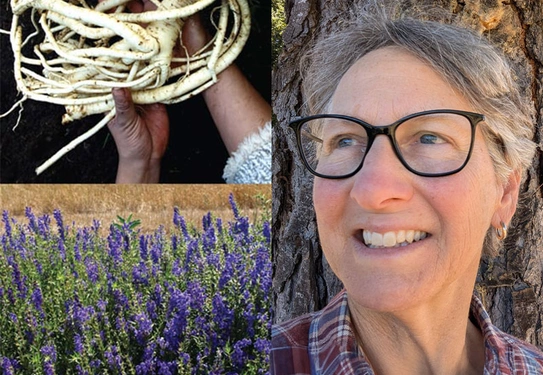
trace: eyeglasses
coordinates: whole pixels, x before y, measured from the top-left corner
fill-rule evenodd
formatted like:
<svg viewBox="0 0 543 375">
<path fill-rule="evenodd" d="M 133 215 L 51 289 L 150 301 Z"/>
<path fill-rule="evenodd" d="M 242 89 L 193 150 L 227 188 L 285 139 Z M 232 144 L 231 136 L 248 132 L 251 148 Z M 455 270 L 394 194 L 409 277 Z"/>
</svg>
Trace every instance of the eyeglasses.
<svg viewBox="0 0 543 375">
<path fill-rule="evenodd" d="M 351 177 L 361 169 L 377 135 L 386 135 L 391 141 L 396 155 L 405 168 L 417 175 L 427 177 L 437 177 L 450 175 L 459 172 L 468 163 L 474 143 L 476 125 L 485 119 L 484 115 L 460 110 L 439 109 L 420 112 L 406 116 L 388 126 L 375 126 L 354 117 L 334 114 L 323 114 L 295 119 L 288 125 L 295 131 L 298 149 L 304 164 L 312 174 L 323 178 L 338 179 Z"/>
</svg>

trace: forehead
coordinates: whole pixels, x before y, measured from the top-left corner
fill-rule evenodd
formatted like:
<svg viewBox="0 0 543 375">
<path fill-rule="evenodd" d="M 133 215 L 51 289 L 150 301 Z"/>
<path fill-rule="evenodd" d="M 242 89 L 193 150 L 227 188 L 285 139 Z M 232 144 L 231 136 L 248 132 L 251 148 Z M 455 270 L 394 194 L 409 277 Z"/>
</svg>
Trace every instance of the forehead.
<svg viewBox="0 0 543 375">
<path fill-rule="evenodd" d="M 425 62 L 399 47 L 386 47 L 371 52 L 358 60 L 345 74 L 340 81 L 332 98 L 330 112 L 351 115 L 377 125 L 382 125 L 390 123 L 411 113 L 434 109 L 457 109 L 471 111 L 471 107 L 465 98 L 459 93 L 432 68 Z"/>
</svg>

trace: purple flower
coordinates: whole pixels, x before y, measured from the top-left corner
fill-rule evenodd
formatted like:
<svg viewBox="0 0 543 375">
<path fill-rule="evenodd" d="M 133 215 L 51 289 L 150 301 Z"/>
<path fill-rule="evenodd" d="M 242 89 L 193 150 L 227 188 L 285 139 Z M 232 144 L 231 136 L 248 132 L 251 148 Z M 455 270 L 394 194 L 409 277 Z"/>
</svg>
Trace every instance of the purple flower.
<svg viewBox="0 0 543 375">
<path fill-rule="evenodd" d="M 17 286 L 18 294 L 19 298 L 24 299 L 26 298 L 27 292 L 27 287 L 25 284 L 26 277 L 22 277 L 20 272 L 19 267 L 15 260 L 13 256 L 9 256 L 7 260 L 12 269 L 12 282 Z"/>
<path fill-rule="evenodd" d="M 269 244 L 271 243 L 271 229 L 270 224 L 267 220 L 263 225 L 263 234 L 266 240 L 266 243 Z"/>
<path fill-rule="evenodd" d="M 158 264 L 162 255 L 162 245 L 160 242 L 156 242 L 151 245 L 150 255 L 152 260 L 152 261 L 154 264 Z"/>
<path fill-rule="evenodd" d="M 100 227 L 100 221 L 95 219 L 93 219 L 93 223 L 91 227 L 91 231 L 92 230 L 97 234 Z"/>
<path fill-rule="evenodd" d="M 171 235 L 171 247 L 174 252 L 178 249 L 179 241 L 178 237 L 175 235 Z"/>
<path fill-rule="evenodd" d="M 50 220 L 49 216 L 45 214 L 45 215 L 42 216 L 38 218 L 38 224 L 39 234 L 44 238 L 48 238 L 50 229 L 49 228 Z"/>
<path fill-rule="evenodd" d="M 175 361 L 166 362 L 158 361 L 157 363 L 158 371 L 158 375 L 171 375 L 176 374 L 177 362 Z"/>
<path fill-rule="evenodd" d="M 254 346 L 257 351 L 262 353 L 266 355 L 266 356 L 269 355 L 271 348 L 271 343 L 268 339 L 260 338 L 255 341 L 255 342 Z"/>
<path fill-rule="evenodd" d="M 254 304 L 250 302 L 246 305 L 245 309 L 242 314 L 244 319 L 247 326 L 247 335 L 250 339 L 254 337 L 254 323 L 255 319 L 254 310 Z"/>
<path fill-rule="evenodd" d="M 167 322 L 163 334 L 170 350 L 174 352 L 177 352 L 180 343 L 184 336 L 184 334 L 187 324 L 187 319 L 189 311 L 190 297 L 186 292 L 182 292 L 176 288 L 172 288 L 170 292 L 171 295 L 168 307 L 167 316 L 168 321 Z"/>
<path fill-rule="evenodd" d="M 245 353 L 243 349 L 252 344 L 251 340 L 247 338 L 238 341 L 234 344 L 232 353 L 231 358 L 233 365 L 239 368 L 241 368 L 245 363 L 245 362 L 248 358 L 247 354 Z"/>
<path fill-rule="evenodd" d="M 76 241 L 74 245 L 74 257 L 77 262 L 80 262 L 81 260 L 81 255 L 80 248 L 82 240 L 81 239 L 82 236 L 79 230 L 76 236 Z"/>
<path fill-rule="evenodd" d="M 113 260 L 115 265 L 117 266 L 123 262 L 122 253 L 122 248 L 124 240 L 120 232 L 112 225 L 110 228 L 110 233 L 107 238 L 108 246 L 108 253 Z"/>
<path fill-rule="evenodd" d="M 156 361 L 154 360 L 146 360 L 137 365 L 136 366 L 136 375 L 148 375 L 155 374 Z"/>
<path fill-rule="evenodd" d="M 120 370 L 122 365 L 122 361 L 121 356 L 116 345 L 112 345 L 109 349 L 105 351 L 104 355 L 111 370 Z"/>
<path fill-rule="evenodd" d="M 234 269 L 235 265 L 240 257 L 240 254 L 230 253 L 225 256 L 225 265 L 220 276 L 218 285 L 219 289 L 224 289 L 227 283 L 233 278 L 234 274 Z"/>
<path fill-rule="evenodd" d="M 53 215 L 56 221 L 60 238 L 61 238 L 63 242 L 65 238 L 65 229 L 63 223 L 63 219 L 60 210 L 56 209 L 53 211 Z"/>
<path fill-rule="evenodd" d="M 141 313 L 134 316 L 133 320 L 135 324 L 134 331 L 134 335 L 139 345 L 144 345 L 146 340 L 152 334 L 153 323 L 145 313 Z"/>
<path fill-rule="evenodd" d="M 65 261 L 66 257 L 66 250 L 63 239 L 61 238 L 59 238 L 58 241 L 58 248 L 60 256 L 63 261 Z"/>
<path fill-rule="evenodd" d="M 190 307 L 194 310 L 198 311 L 202 311 L 205 303 L 206 297 L 206 293 L 205 289 L 201 286 L 199 281 L 189 281 L 187 284 L 187 291 L 190 296 Z"/>
<path fill-rule="evenodd" d="M 102 362 L 98 359 L 93 359 L 95 360 L 91 360 L 89 364 L 91 368 L 96 369 L 97 369 L 101 366 Z"/>
<path fill-rule="evenodd" d="M 191 264 L 191 263 L 195 262 L 199 254 L 198 249 L 198 241 L 199 240 L 195 239 L 189 242 L 187 246 L 186 256 L 185 263 L 185 268 L 188 269 Z"/>
<path fill-rule="evenodd" d="M 148 259 L 148 236 L 142 235 L 140 235 L 139 242 L 140 258 L 145 261 Z"/>
<path fill-rule="evenodd" d="M 36 259 L 34 259 L 33 262 L 36 268 L 36 270 L 38 273 L 38 274 L 42 275 L 43 273 L 43 268 L 40 262 Z"/>
<path fill-rule="evenodd" d="M 183 268 L 180 264 L 180 259 L 176 259 L 173 264 L 172 267 L 172 274 L 177 277 L 181 276 L 185 271 Z"/>
<path fill-rule="evenodd" d="M 216 326 L 222 337 L 224 338 L 229 336 L 234 317 L 234 311 L 229 308 L 226 300 L 217 292 L 214 296 L 212 300 L 212 309 L 213 319 Z"/>
<path fill-rule="evenodd" d="M 138 265 L 133 266 L 132 276 L 134 284 L 147 285 L 149 284 L 149 276 L 146 264 L 142 261 L 140 261 Z"/>
<path fill-rule="evenodd" d="M 149 300 L 148 302 L 147 300 L 146 307 L 147 313 L 152 321 L 156 320 L 158 316 L 156 310 L 156 304 L 153 300 Z"/>
<path fill-rule="evenodd" d="M 98 281 L 99 275 L 99 271 L 97 263 L 91 258 L 87 256 L 84 261 L 86 269 L 88 279 L 94 284 Z"/>
<path fill-rule="evenodd" d="M 38 232 L 38 229 L 35 215 L 33 213 L 30 207 L 25 207 L 25 215 L 29 221 L 29 225 L 28 225 L 31 230 L 36 233 Z"/>
<path fill-rule="evenodd" d="M 163 298 L 162 297 L 162 289 L 161 285 L 157 283 L 155 286 L 154 292 L 153 295 L 153 300 L 157 306 L 160 306 L 162 303 Z"/>
<path fill-rule="evenodd" d="M 128 310 L 129 308 L 129 302 L 127 297 L 126 296 L 122 291 L 118 289 L 113 289 L 113 294 L 115 302 L 115 306 L 120 310 Z"/>
<path fill-rule="evenodd" d="M 10 311 L 9 316 L 10 320 L 15 323 L 19 322 L 18 321 L 17 315 L 15 313 L 11 312 Z"/>
<path fill-rule="evenodd" d="M 82 336 L 81 335 L 76 333 L 74 336 L 74 349 L 77 353 L 82 354 L 84 349 Z"/>
<path fill-rule="evenodd" d="M 174 207 L 174 216 L 173 221 L 176 226 L 180 228 L 183 234 L 185 241 L 186 241 L 190 240 L 190 236 L 187 229 L 186 223 L 184 219 L 180 214 L 179 209 L 178 207 Z"/>
<path fill-rule="evenodd" d="M 46 360 L 44 363 L 44 374 L 47 375 L 54 375 L 55 373 L 53 364 L 49 361 Z"/>
<path fill-rule="evenodd" d="M 57 359 L 57 353 L 54 345 L 45 345 L 47 346 L 43 346 L 40 350 L 40 353 L 45 356 L 45 361 L 50 361 L 54 363 Z"/>
<path fill-rule="evenodd" d="M 15 369 L 19 367 L 18 364 L 17 360 L 13 359 L 10 359 L 6 357 L 1 357 L 0 367 L 2 370 L 4 375 L 14 375 L 15 373 Z"/>
<path fill-rule="evenodd" d="M 11 238 L 12 232 L 11 223 L 10 223 L 8 211 L 4 210 L 2 216 L 2 221 L 4 222 L 5 230 L 5 234 L 7 238 Z"/>
<path fill-rule="evenodd" d="M 239 212 L 237 206 L 235 202 L 233 193 L 230 193 L 229 198 L 229 202 L 231 206 L 234 216 L 235 219 L 237 220 L 239 217 Z"/>
<path fill-rule="evenodd" d="M 40 287 L 36 286 L 33 291 L 31 297 L 31 301 L 36 309 L 38 311 L 43 312 L 42 307 L 43 302 L 43 298 Z"/>
<path fill-rule="evenodd" d="M 212 253 L 215 248 L 216 239 L 214 227 L 210 225 L 205 232 L 202 239 L 203 247 L 203 249 L 209 253 Z"/>
</svg>

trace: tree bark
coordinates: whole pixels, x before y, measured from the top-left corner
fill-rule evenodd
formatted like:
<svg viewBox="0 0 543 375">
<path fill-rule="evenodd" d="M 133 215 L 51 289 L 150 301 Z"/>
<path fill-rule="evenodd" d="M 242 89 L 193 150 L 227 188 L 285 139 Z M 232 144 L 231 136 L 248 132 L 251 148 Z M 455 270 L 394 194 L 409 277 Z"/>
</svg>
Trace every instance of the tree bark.
<svg viewBox="0 0 543 375">
<path fill-rule="evenodd" d="M 462 20 L 465 25 L 478 31 L 503 50 L 513 63 L 514 73 L 526 96 L 530 98 L 537 113 L 535 141 L 540 147 L 522 184 L 520 204 L 499 257 L 482 262 L 476 286 L 496 326 L 543 349 L 543 152 L 543 0 L 520 0 L 504 2 L 496 0 L 429 0 L 421 1 L 389 0 L 401 3 L 399 9 L 422 10 L 437 8 L 449 10 Z M 312 177 L 303 168 L 296 153 L 294 136 L 287 127 L 290 118 L 298 115 L 305 99 L 300 91 L 301 77 L 298 69 L 299 61 L 314 41 L 338 28 L 346 13 L 356 1 L 348 0 L 309 1 L 304 0 L 287 0 L 285 7 L 287 26 L 283 34 L 284 47 L 273 73 L 272 94 L 276 124 L 274 137 L 273 186 L 273 245 L 274 273 L 273 286 L 274 322 L 281 322 L 308 312 L 321 309 L 343 286 L 330 270 L 320 248 L 312 201 Z"/>
</svg>

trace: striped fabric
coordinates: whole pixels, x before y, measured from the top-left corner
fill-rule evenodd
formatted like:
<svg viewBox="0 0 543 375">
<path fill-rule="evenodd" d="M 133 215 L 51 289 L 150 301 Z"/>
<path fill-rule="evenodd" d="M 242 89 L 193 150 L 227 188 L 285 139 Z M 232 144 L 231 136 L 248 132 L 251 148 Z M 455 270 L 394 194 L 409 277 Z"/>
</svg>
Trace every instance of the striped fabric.
<svg viewBox="0 0 543 375">
<path fill-rule="evenodd" d="M 363 352 L 359 350 L 352 327 L 347 301 L 347 293 L 343 289 L 323 310 L 305 315 L 272 327 L 271 373 L 275 375 L 373 375 L 374 373 Z M 543 375 L 543 353 L 535 347 L 501 331 L 493 325 L 480 300 L 473 295 L 471 306 L 471 314 L 483 333 L 486 350 L 486 359 L 484 375 Z"/>
</svg>

